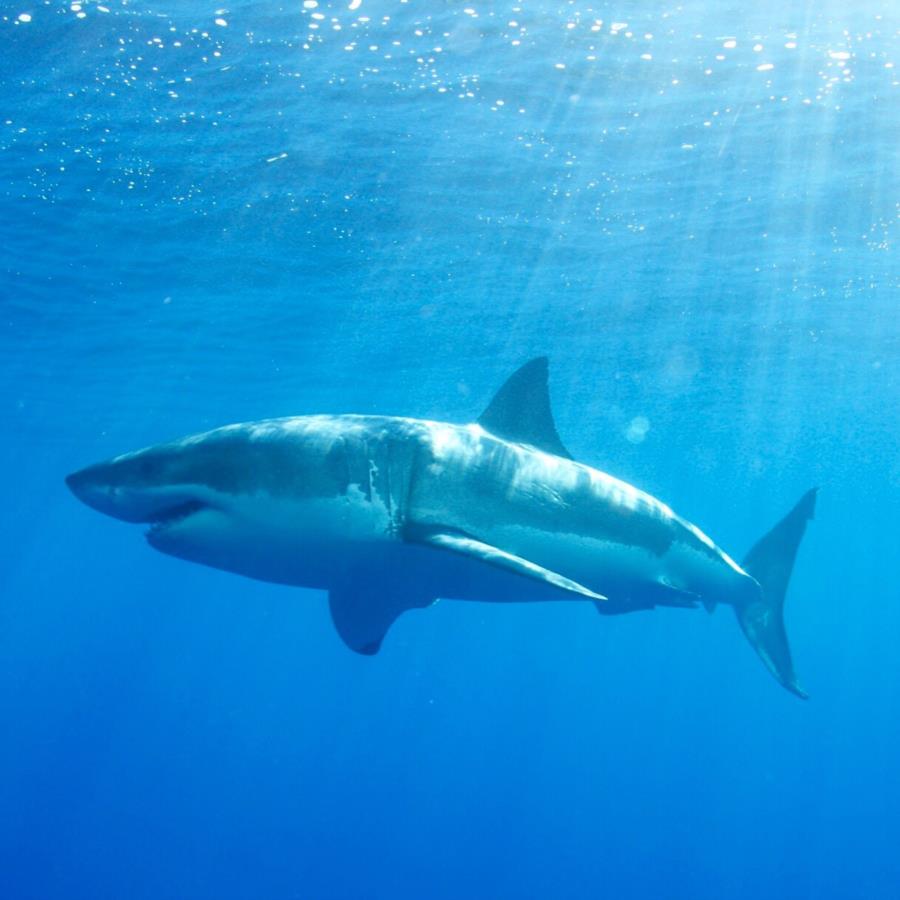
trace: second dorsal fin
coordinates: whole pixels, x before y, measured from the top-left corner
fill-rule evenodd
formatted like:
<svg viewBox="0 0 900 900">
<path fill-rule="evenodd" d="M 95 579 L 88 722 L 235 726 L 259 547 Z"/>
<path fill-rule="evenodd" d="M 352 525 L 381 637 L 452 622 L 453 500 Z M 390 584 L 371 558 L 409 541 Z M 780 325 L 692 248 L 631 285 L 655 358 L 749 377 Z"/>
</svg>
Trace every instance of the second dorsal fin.
<svg viewBox="0 0 900 900">
<path fill-rule="evenodd" d="M 493 435 L 508 441 L 529 444 L 545 452 L 567 458 L 573 458 L 561 441 L 556 430 L 551 411 L 548 386 L 548 361 L 546 357 L 538 357 L 520 367 L 501 387 L 486 410 L 478 420 L 478 424 Z"/>
</svg>

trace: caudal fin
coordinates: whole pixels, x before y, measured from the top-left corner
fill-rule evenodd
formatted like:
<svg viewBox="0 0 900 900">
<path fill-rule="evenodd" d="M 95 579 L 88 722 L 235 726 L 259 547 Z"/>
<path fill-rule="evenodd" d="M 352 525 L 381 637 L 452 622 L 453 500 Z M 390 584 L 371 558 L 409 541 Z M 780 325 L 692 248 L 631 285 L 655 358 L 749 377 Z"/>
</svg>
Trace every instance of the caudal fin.
<svg viewBox="0 0 900 900">
<path fill-rule="evenodd" d="M 742 563 L 743 567 L 761 586 L 760 594 L 746 605 L 735 608 L 743 632 L 768 669 L 783 686 L 802 699 L 808 696 L 799 685 L 794 670 L 783 618 L 784 600 L 799 545 L 805 532 L 807 522 L 814 517 L 816 489 L 812 489 L 803 496 L 790 512 L 753 546 Z"/>
</svg>

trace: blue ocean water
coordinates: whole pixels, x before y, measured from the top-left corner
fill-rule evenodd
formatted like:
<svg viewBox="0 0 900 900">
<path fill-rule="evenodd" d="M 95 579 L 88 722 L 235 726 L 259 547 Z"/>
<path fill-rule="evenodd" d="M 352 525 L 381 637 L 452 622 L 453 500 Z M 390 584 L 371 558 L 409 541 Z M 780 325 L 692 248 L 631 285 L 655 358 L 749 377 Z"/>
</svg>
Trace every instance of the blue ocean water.
<svg viewBox="0 0 900 900">
<path fill-rule="evenodd" d="M 897 547 L 900 320 L 897 309 L 898 9 L 886 3 L 457 3 L 373 0 L 230 3 L 32 0 L 0 9 L 0 399 L 4 412 L 0 522 L 0 895 L 4 898 L 759 898 L 892 898 L 900 896 L 900 676 Z M 441 604 L 400 618 L 377 658 L 356 657 L 335 637 L 323 595 L 246 580 L 153 553 L 136 528 L 94 514 L 65 491 L 64 474 L 110 455 L 229 422 L 315 412 L 366 412 L 473 421 L 513 369 L 537 354 L 549 355 L 556 424 L 576 456 L 658 495 L 738 557 L 812 485 L 821 493 L 788 593 L 787 624 L 807 703 L 784 692 L 760 666 L 727 608 L 598 617 L 588 604 Z"/>
</svg>

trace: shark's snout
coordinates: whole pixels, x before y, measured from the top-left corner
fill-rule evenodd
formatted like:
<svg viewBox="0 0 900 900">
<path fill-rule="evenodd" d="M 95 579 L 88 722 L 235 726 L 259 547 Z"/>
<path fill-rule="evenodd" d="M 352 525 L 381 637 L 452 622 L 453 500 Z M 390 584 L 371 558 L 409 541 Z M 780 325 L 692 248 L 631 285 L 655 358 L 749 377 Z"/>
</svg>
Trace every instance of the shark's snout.
<svg viewBox="0 0 900 900">
<path fill-rule="evenodd" d="M 129 510 L 128 504 L 121 503 L 121 488 L 113 483 L 106 472 L 107 466 L 101 464 L 84 468 L 66 476 L 65 482 L 74 495 L 81 501 L 97 511 L 128 521 L 141 521 L 128 514 Z"/>
<path fill-rule="evenodd" d="M 82 471 L 68 474 L 65 478 L 65 483 L 73 493 L 77 496 L 82 479 L 81 480 Z"/>
<path fill-rule="evenodd" d="M 146 482 L 135 476 L 134 465 L 129 461 L 114 460 L 107 463 L 100 463 L 72 473 L 65 478 L 66 485 L 78 499 L 97 511 L 126 522 L 159 524 L 184 517 L 205 505 L 195 492 L 184 486 Z"/>
<path fill-rule="evenodd" d="M 72 473 L 65 477 L 65 483 L 78 499 L 83 499 L 85 494 L 89 493 L 95 485 L 95 480 L 93 476 L 93 471 L 96 467 L 92 466 Z"/>
</svg>

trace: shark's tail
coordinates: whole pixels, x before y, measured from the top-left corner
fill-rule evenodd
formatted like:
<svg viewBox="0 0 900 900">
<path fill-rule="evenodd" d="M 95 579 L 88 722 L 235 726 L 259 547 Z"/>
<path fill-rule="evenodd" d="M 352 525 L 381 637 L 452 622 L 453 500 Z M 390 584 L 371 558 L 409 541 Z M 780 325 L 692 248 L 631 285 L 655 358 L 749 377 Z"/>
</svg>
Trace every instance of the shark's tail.
<svg viewBox="0 0 900 900">
<path fill-rule="evenodd" d="M 784 600 L 798 548 L 806 528 L 806 523 L 814 517 L 816 489 L 812 489 L 803 496 L 790 512 L 753 546 L 742 563 L 744 569 L 759 583 L 761 590 L 751 602 L 735 607 L 743 632 L 768 669 L 783 686 L 796 695 L 804 699 L 808 696 L 799 685 L 794 670 L 783 619 Z"/>
</svg>

